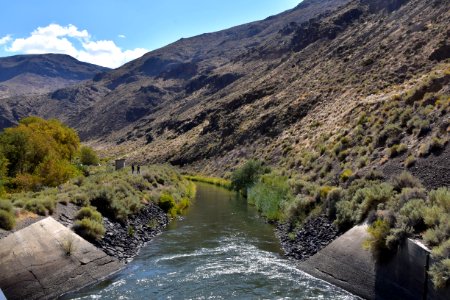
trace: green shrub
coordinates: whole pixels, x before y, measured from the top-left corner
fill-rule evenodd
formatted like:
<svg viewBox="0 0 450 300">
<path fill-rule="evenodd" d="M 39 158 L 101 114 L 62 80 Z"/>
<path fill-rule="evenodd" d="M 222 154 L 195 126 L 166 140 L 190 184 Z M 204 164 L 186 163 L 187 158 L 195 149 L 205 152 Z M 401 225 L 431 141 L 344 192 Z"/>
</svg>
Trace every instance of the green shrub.
<svg viewBox="0 0 450 300">
<path fill-rule="evenodd" d="M 321 186 L 317 193 L 316 198 L 319 201 L 324 201 L 326 200 L 328 195 L 331 190 L 333 190 L 333 187 L 324 185 L 326 186 Z"/>
<path fill-rule="evenodd" d="M 450 238 L 446 240 L 442 243 L 442 244 L 432 250 L 432 254 L 434 258 L 438 258 L 440 259 L 444 258 L 449 258 L 450 256 Z"/>
<path fill-rule="evenodd" d="M 179 214 L 180 214 L 190 206 L 190 202 L 189 198 L 183 197 L 179 202 L 176 207 L 178 215 Z"/>
<path fill-rule="evenodd" d="M 411 167 L 416 163 L 416 159 L 413 155 L 409 155 L 405 160 L 404 165 L 406 168 L 410 168 Z"/>
<path fill-rule="evenodd" d="M 436 288 L 444 288 L 449 285 L 450 277 L 450 258 L 447 258 L 432 265 L 429 272 L 431 279 L 434 284 Z"/>
<path fill-rule="evenodd" d="M 154 219 L 150 219 L 152 220 L 149 220 L 146 226 L 152 230 L 153 230 L 157 229 L 159 225 L 158 220 Z"/>
<path fill-rule="evenodd" d="M 344 150 L 343 150 L 338 153 L 337 157 L 341 162 L 345 160 L 350 153 L 350 150 L 348 149 Z"/>
<path fill-rule="evenodd" d="M 66 256 L 71 256 L 76 249 L 76 241 L 73 235 L 70 234 L 69 233 L 61 243 L 61 247 L 64 252 Z"/>
<path fill-rule="evenodd" d="M 91 207 L 82 207 L 77 213 L 75 217 L 76 220 L 81 220 L 86 218 L 101 223 L 103 222 L 102 216 L 95 208 Z"/>
<path fill-rule="evenodd" d="M 0 209 L 0 228 L 4 229 L 5 230 L 11 230 L 14 228 L 15 224 L 15 219 L 14 215 L 10 212 L 2 209 Z"/>
<path fill-rule="evenodd" d="M 432 154 L 433 153 L 437 152 L 445 148 L 446 143 L 447 145 L 448 140 L 446 139 L 442 139 L 437 137 L 433 137 L 429 144 L 429 150 Z"/>
<path fill-rule="evenodd" d="M 271 174 L 262 175 L 260 181 L 248 190 L 248 197 L 249 203 L 254 204 L 261 214 L 271 221 L 275 221 L 281 219 L 281 208 L 283 204 L 291 199 L 290 189 L 286 177 L 271 173 Z"/>
<path fill-rule="evenodd" d="M 259 177 L 261 175 L 269 172 L 269 169 L 267 167 L 263 166 L 262 162 L 255 160 L 248 160 L 242 167 L 237 169 L 232 173 L 231 178 L 231 185 L 234 190 L 239 191 L 243 194 L 246 195 L 248 187 L 249 188 L 254 184 L 255 184 Z"/>
<path fill-rule="evenodd" d="M 27 210 L 43 216 L 50 215 L 52 214 L 54 210 L 56 205 L 55 200 L 50 197 L 46 197 L 46 196 L 41 195 L 36 198 L 29 199 L 26 203 L 24 207 Z"/>
<path fill-rule="evenodd" d="M 402 131 L 400 127 L 394 124 L 388 124 L 379 134 L 374 145 L 378 147 L 386 145 L 390 146 L 394 144 L 399 141 L 399 136 Z"/>
<path fill-rule="evenodd" d="M 90 203 L 90 199 L 87 193 L 80 192 L 71 197 L 71 202 L 79 206 L 88 206 Z"/>
<path fill-rule="evenodd" d="M 140 200 L 138 196 L 137 191 L 133 189 L 129 183 L 125 181 L 116 181 L 110 183 L 114 186 L 104 186 L 93 193 L 93 197 L 90 202 L 92 206 L 95 206 L 100 213 L 113 219 L 121 221 L 125 221 L 129 215 L 138 212 L 141 206 Z"/>
<path fill-rule="evenodd" d="M 337 211 L 336 205 L 343 197 L 343 192 L 341 188 L 334 188 L 328 193 L 325 204 L 326 211 L 328 218 L 332 220 L 336 218 L 336 209 Z"/>
<path fill-rule="evenodd" d="M 349 195 L 354 195 L 349 199 L 345 199 L 336 203 L 336 224 L 341 229 L 346 229 L 364 220 L 368 215 L 370 211 L 376 209 L 379 204 L 388 203 L 393 198 L 394 194 L 392 186 L 386 183 L 379 183 L 367 182 L 363 180 L 356 180 L 353 186 L 350 186 L 346 193 Z"/>
<path fill-rule="evenodd" d="M 407 126 L 407 123 L 411 118 L 412 113 L 414 112 L 412 108 L 408 107 L 402 113 L 399 118 L 400 124 L 403 127 Z"/>
<path fill-rule="evenodd" d="M 363 248 L 373 251 L 375 254 L 382 250 L 386 249 L 386 239 L 389 233 L 390 229 L 389 223 L 386 221 L 381 219 L 377 219 L 373 224 L 369 226 L 367 230 L 370 236 L 363 244 Z"/>
<path fill-rule="evenodd" d="M 445 212 L 450 213 L 450 190 L 446 187 L 442 187 L 437 189 L 429 192 L 428 198 L 431 204 L 436 205 L 442 208 Z"/>
<path fill-rule="evenodd" d="M 423 157 L 425 157 L 429 155 L 431 150 L 430 149 L 430 144 L 428 143 L 424 143 L 420 145 L 417 151 L 418 156 Z"/>
<path fill-rule="evenodd" d="M 421 119 L 418 115 L 415 115 L 414 117 L 407 122 L 407 127 L 409 132 L 413 132 L 414 133 L 418 136 L 420 136 L 424 135 L 430 131 L 430 125 L 429 121 L 425 119 Z"/>
<path fill-rule="evenodd" d="M 128 226 L 127 230 L 128 234 L 128 236 L 133 237 L 135 233 L 135 230 L 133 226 Z"/>
<path fill-rule="evenodd" d="M 407 145 L 402 143 L 403 144 L 396 144 L 389 148 L 388 149 L 388 156 L 391 158 L 395 157 L 402 154 L 406 152 L 408 148 Z"/>
<path fill-rule="evenodd" d="M 99 159 L 96 153 L 91 147 L 83 146 L 80 150 L 80 163 L 84 165 L 98 165 L 99 163 Z"/>
<path fill-rule="evenodd" d="M 13 213 L 13 206 L 11 202 L 11 201 L 4 199 L 0 199 L 0 210 L 3 210 L 11 213 L 12 211 Z"/>
<path fill-rule="evenodd" d="M 351 228 L 356 222 L 355 217 L 355 213 L 359 205 L 355 202 L 347 200 L 340 200 L 342 201 L 336 203 L 336 212 L 337 210 L 335 224 L 338 226 L 341 231 L 345 231 L 347 229 Z"/>
<path fill-rule="evenodd" d="M 426 207 L 425 201 L 421 199 L 412 199 L 403 205 L 399 212 L 399 216 L 398 221 L 403 224 L 407 227 L 414 229 L 414 233 L 418 230 L 423 228 L 424 224 L 424 211 Z"/>
<path fill-rule="evenodd" d="M 350 169 L 345 169 L 340 175 L 340 177 L 341 181 L 345 182 L 346 181 L 353 175 L 353 171 Z"/>
<path fill-rule="evenodd" d="M 392 186 L 386 183 L 380 183 L 382 184 L 377 184 L 370 187 L 364 188 L 357 191 L 353 197 L 352 201 L 359 204 L 356 213 L 356 217 L 355 221 L 360 222 L 366 217 L 370 210 L 375 209 L 378 205 L 382 203 L 386 203 L 392 199 L 393 195 L 393 190 Z"/>
<path fill-rule="evenodd" d="M 103 237 L 105 233 L 105 229 L 102 223 L 100 223 L 91 219 L 85 218 L 81 220 L 77 220 L 74 225 L 74 228 L 75 232 L 87 240 L 92 241 L 101 240 Z"/>
<path fill-rule="evenodd" d="M 389 235 L 386 238 L 386 247 L 391 250 L 395 250 L 396 248 L 404 239 L 413 234 L 412 228 L 407 226 L 402 223 L 398 224 L 395 228 L 391 228 Z"/>
<path fill-rule="evenodd" d="M 392 209 L 396 210 L 397 212 L 400 208 L 411 200 L 416 199 L 426 200 L 427 198 L 427 194 L 425 189 L 421 188 L 403 188 L 401 192 L 392 204 Z"/>
<path fill-rule="evenodd" d="M 166 192 L 165 192 L 161 194 L 158 203 L 158 205 L 164 212 L 169 213 L 175 208 L 176 204 L 173 196 L 170 194 Z"/>
<path fill-rule="evenodd" d="M 358 168 L 362 168 L 368 165 L 369 161 L 368 157 L 366 156 L 362 156 L 364 157 L 360 157 L 357 162 L 357 166 Z"/>
<path fill-rule="evenodd" d="M 405 171 L 400 174 L 401 175 L 395 176 L 391 179 L 391 182 L 393 186 L 396 191 L 400 192 L 405 188 L 422 188 L 422 185 L 420 181 L 415 177 L 408 172 Z"/>
<path fill-rule="evenodd" d="M 297 223 L 301 224 L 310 214 L 317 206 L 316 201 L 311 197 L 298 195 L 292 200 L 284 203 L 283 208 L 283 212 L 282 219 L 286 220 L 291 223 Z"/>
</svg>

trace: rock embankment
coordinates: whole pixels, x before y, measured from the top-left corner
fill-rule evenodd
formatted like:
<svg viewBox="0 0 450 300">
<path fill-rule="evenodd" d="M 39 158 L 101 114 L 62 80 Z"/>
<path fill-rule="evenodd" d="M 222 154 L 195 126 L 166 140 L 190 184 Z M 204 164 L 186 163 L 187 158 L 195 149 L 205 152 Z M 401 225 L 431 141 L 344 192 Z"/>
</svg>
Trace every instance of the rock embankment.
<svg viewBox="0 0 450 300">
<path fill-rule="evenodd" d="M 325 215 L 305 221 L 304 226 L 299 230 L 289 234 L 288 225 L 282 225 L 278 226 L 277 233 L 280 239 L 282 247 L 286 255 L 286 256 L 294 258 L 298 260 L 304 260 L 310 257 L 320 251 L 338 237 L 339 233 L 337 228 Z"/>
<path fill-rule="evenodd" d="M 167 225 L 169 220 L 165 212 L 154 203 L 150 203 L 143 208 L 140 212 L 132 216 L 124 223 L 112 220 L 104 217 L 103 222 L 106 232 L 105 237 L 100 241 L 93 243 L 107 254 L 117 258 L 122 261 L 127 261 L 136 256 L 141 248 L 154 237 L 162 232 Z M 62 212 L 58 216 L 58 221 L 67 227 L 71 228 L 74 222 L 74 218 L 79 207 L 69 209 L 57 209 Z"/>
<path fill-rule="evenodd" d="M 142 209 L 139 213 L 132 216 L 126 223 L 114 222 L 104 217 L 104 224 L 106 231 L 105 237 L 100 241 L 95 244 L 108 254 L 123 261 L 128 260 L 136 256 L 143 245 L 148 242 L 162 231 L 167 225 L 169 220 L 165 212 L 156 205 L 152 203 Z"/>
</svg>

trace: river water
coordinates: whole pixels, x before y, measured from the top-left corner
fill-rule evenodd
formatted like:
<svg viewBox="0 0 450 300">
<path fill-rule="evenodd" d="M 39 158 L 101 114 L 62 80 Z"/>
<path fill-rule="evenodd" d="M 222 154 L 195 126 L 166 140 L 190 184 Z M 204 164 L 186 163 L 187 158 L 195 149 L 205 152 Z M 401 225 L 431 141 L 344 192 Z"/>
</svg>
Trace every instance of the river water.
<svg viewBox="0 0 450 300">
<path fill-rule="evenodd" d="M 259 218 L 257 212 L 242 199 L 238 199 L 234 194 L 224 189 L 204 184 L 198 184 L 196 200 L 183 219 L 172 222 L 164 233 L 152 240 L 125 269 L 105 281 L 69 296 L 70 299 L 358 299 L 343 290 L 310 276 L 296 268 L 293 262 L 283 258 L 279 244 L 272 227 Z"/>
</svg>

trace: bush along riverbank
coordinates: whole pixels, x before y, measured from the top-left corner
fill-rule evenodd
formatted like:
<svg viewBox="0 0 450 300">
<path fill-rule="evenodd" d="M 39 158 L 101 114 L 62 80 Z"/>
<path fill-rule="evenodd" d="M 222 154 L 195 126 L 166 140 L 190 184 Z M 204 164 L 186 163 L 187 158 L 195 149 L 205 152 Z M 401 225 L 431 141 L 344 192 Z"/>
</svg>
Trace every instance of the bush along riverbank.
<svg viewBox="0 0 450 300">
<path fill-rule="evenodd" d="M 388 257 L 390 253 L 395 252 L 400 244 L 408 237 L 419 239 L 432 249 L 432 256 L 437 262 L 431 266 L 429 274 L 436 288 L 448 286 L 450 275 L 449 253 L 450 254 L 449 232 L 450 209 L 450 190 L 446 187 L 430 190 L 426 190 L 418 179 L 406 171 L 389 179 L 374 171 L 368 173 L 364 176 L 353 175 L 343 181 L 337 186 L 319 185 L 315 182 L 302 180 L 294 176 L 287 177 L 286 173 L 268 168 L 262 162 L 250 160 L 231 175 L 232 187 L 246 197 L 268 221 L 277 225 L 277 232 L 286 255 L 298 259 L 303 260 L 315 254 L 351 227 L 365 221 L 369 223 L 369 238 L 362 246 L 379 258 Z"/>
<path fill-rule="evenodd" d="M 77 233 L 98 247 L 103 249 L 106 253 L 124 261 L 134 257 L 142 246 L 156 235 L 161 232 L 171 219 L 181 214 L 190 204 L 195 195 L 195 184 L 185 179 L 173 168 L 167 165 L 142 166 L 141 174 L 132 174 L 129 168 L 115 172 L 112 166 L 94 167 L 85 167 L 85 175 L 77 177 L 55 188 L 46 188 L 38 192 L 25 192 L 8 194 L 0 202 L 1 206 L 11 211 L 13 215 L 21 215 L 28 214 L 40 216 L 53 215 L 63 224 L 70 227 Z M 66 212 L 61 215 L 60 210 Z"/>
</svg>

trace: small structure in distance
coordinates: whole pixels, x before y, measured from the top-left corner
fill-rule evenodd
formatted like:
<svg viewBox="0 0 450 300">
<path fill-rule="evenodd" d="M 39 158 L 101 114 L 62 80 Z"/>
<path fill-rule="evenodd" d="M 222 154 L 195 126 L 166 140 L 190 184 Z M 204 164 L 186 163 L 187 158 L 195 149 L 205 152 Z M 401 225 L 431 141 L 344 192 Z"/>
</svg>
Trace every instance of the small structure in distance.
<svg viewBox="0 0 450 300">
<path fill-rule="evenodd" d="M 115 162 L 115 169 L 116 171 L 125 168 L 125 163 L 126 159 L 116 159 Z"/>
</svg>

